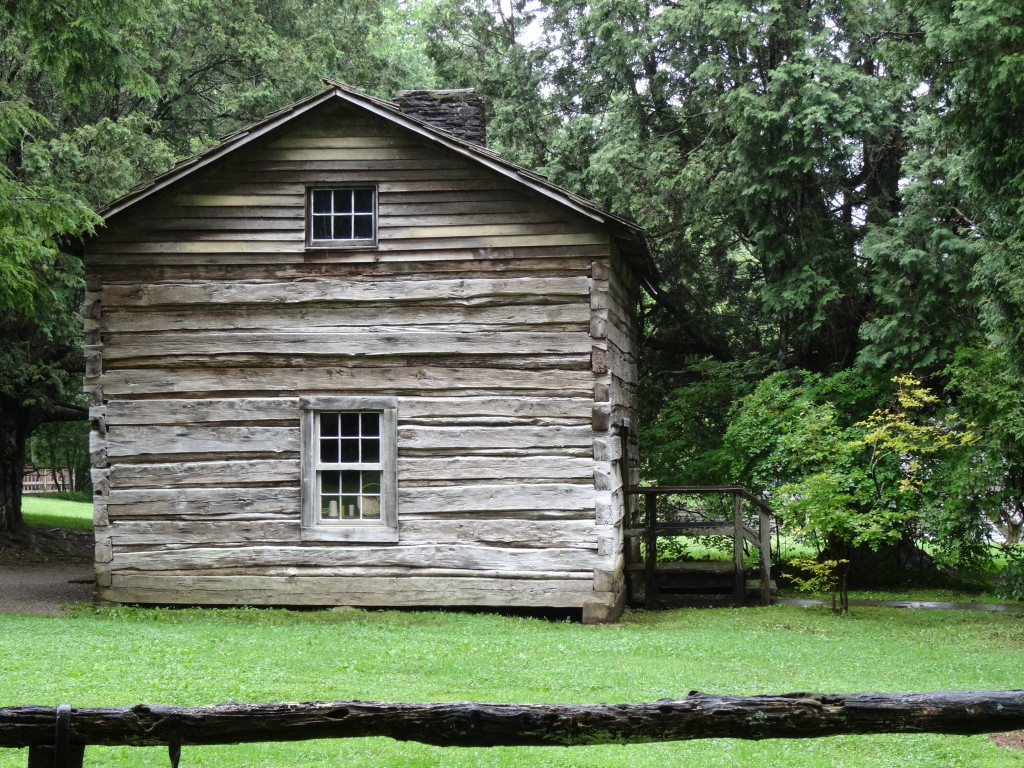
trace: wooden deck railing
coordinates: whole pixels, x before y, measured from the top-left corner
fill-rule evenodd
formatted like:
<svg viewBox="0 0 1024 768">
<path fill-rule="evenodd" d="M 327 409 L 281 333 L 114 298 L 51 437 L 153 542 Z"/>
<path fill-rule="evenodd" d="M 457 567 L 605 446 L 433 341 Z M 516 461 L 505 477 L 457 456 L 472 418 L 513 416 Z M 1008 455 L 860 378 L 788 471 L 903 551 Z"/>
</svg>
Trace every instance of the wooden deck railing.
<svg viewBox="0 0 1024 768">
<path fill-rule="evenodd" d="M 736 605 L 743 605 L 746 600 L 744 542 L 749 542 L 758 549 L 759 571 L 759 605 L 769 605 L 771 601 L 771 568 L 770 534 L 773 511 L 765 502 L 740 485 L 717 486 L 631 486 L 628 494 L 643 497 L 642 525 L 636 510 L 627 516 L 626 536 L 643 540 L 645 607 L 649 609 L 656 607 L 658 555 L 658 537 L 687 536 L 727 536 L 733 539 L 733 599 Z M 731 521 L 677 522 L 670 520 L 659 520 L 659 496 L 709 495 L 732 496 Z M 751 503 L 757 511 L 758 530 L 754 532 L 746 524 L 743 512 L 743 502 Z"/>
<path fill-rule="evenodd" d="M 692 692 L 684 699 L 666 699 L 644 704 L 567 705 L 457 702 L 431 703 L 397 703 L 354 701 L 250 704 L 232 703 L 201 707 L 142 705 L 109 708 L 18 706 L 0 708 L 0 747 L 29 747 L 30 768 L 82 768 L 85 745 L 168 746 L 172 766 L 176 766 L 182 746 L 292 741 L 329 738 L 384 737 L 445 747 L 568 746 L 647 743 L 713 738 L 758 739 L 781 738 L 813 738 L 847 734 L 913 733 L 977 734 L 1024 729 L 1024 689 L 956 692 L 819 694 L 811 693 L 753 696 L 721 696 Z"/>
</svg>

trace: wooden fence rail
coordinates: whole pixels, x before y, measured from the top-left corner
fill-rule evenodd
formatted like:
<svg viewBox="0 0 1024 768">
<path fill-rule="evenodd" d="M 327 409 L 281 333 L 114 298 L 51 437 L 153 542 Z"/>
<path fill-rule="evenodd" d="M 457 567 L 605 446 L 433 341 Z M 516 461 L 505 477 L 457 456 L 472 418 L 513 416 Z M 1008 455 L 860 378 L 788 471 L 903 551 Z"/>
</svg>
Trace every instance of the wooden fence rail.
<svg viewBox="0 0 1024 768">
<path fill-rule="evenodd" d="M 174 764 L 182 746 L 381 736 L 447 747 L 566 746 L 660 742 L 712 738 L 764 739 L 775 738 L 812 738 L 846 734 L 913 733 L 977 734 L 1024 729 L 1024 689 L 956 692 L 819 694 L 813 693 L 749 696 L 711 695 L 693 691 L 684 699 L 667 699 L 644 704 L 566 705 L 456 702 L 436 703 L 397 703 L 354 701 L 250 704 L 234 703 L 197 707 L 142 705 L 109 708 L 24 706 L 0 707 L 0 747 L 46 747 L 48 753 L 30 765 L 81 766 L 83 745 L 169 746 Z"/>
</svg>

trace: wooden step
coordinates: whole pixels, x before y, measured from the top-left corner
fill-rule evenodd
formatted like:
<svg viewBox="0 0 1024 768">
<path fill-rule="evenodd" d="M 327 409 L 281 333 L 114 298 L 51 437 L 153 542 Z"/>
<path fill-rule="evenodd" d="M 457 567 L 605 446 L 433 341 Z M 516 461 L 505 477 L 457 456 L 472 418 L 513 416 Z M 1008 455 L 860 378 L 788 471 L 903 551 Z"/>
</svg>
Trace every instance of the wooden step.
<svg viewBox="0 0 1024 768">
<path fill-rule="evenodd" d="M 665 523 L 659 522 L 656 527 L 656 533 L 657 537 L 680 536 L 722 536 L 732 538 L 734 534 L 734 528 L 732 524 L 717 522 Z M 642 538 L 646 537 L 647 532 L 645 527 L 629 527 L 624 530 L 625 536 L 635 538 Z M 755 545 L 759 544 L 755 533 L 745 526 L 742 530 L 742 537 L 747 541 Z"/>
<path fill-rule="evenodd" d="M 654 581 L 660 590 L 683 591 L 699 591 L 718 592 L 723 591 L 732 592 L 735 584 L 734 576 L 730 574 L 696 575 L 692 574 L 686 575 L 673 574 L 660 576 Z"/>
<path fill-rule="evenodd" d="M 747 594 L 760 594 L 760 579 L 747 579 L 745 583 Z M 773 579 L 769 581 L 769 590 L 772 595 L 776 595 L 778 592 L 776 581 Z"/>
<path fill-rule="evenodd" d="M 730 594 L 704 594 L 672 595 L 660 595 L 656 597 L 654 602 L 657 607 L 661 608 L 684 607 L 698 608 L 721 607 L 729 607 L 735 605 L 735 598 Z"/>
<path fill-rule="evenodd" d="M 732 562 L 720 561 L 691 561 L 687 562 L 658 562 L 655 569 L 657 574 L 734 574 L 734 568 Z M 631 563 L 626 567 L 630 572 L 643 572 L 645 568 L 645 563 Z"/>
<path fill-rule="evenodd" d="M 665 597 L 675 598 L 677 597 L 682 598 L 699 597 L 702 595 L 717 595 L 731 599 L 734 594 L 732 590 L 727 587 L 720 587 L 710 584 L 692 584 L 684 587 L 672 587 L 664 586 L 659 588 L 654 596 L 656 600 Z"/>
</svg>

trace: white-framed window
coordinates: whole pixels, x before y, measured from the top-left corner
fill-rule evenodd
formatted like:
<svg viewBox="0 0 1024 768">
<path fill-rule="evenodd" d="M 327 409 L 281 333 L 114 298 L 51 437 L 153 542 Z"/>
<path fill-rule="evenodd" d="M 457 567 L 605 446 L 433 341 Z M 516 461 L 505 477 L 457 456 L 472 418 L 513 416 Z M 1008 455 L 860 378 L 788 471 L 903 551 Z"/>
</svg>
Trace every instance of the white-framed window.
<svg viewBox="0 0 1024 768">
<path fill-rule="evenodd" d="M 300 398 L 302 440 L 302 538 L 310 540 L 373 541 L 398 541 L 396 472 L 397 402 L 394 398 L 326 396 Z"/>
<path fill-rule="evenodd" d="M 312 188 L 308 190 L 307 215 L 307 244 L 316 247 L 346 247 L 375 245 L 377 237 L 377 216 L 376 191 L 373 186 L 362 186 Z"/>
</svg>

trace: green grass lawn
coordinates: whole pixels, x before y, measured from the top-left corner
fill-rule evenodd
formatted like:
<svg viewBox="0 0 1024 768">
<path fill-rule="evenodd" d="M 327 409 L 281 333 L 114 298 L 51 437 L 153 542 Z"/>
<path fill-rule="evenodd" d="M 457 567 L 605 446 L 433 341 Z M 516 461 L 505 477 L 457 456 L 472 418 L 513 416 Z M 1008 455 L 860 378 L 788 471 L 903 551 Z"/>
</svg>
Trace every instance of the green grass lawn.
<svg viewBox="0 0 1024 768">
<path fill-rule="evenodd" d="M 695 610 L 629 614 L 619 625 L 594 626 L 472 614 L 339 611 L 80 609 L 66 618 L 0 615 L 0 701 L 9 704 L 127 705 L 141 702 L 192 705 L 234 701 L 288 701 L 340 699 L 407 701 L 640 702 L 685 696 L 690 690 L 739 694 L 778 693 L 796 690 L 835 692 L 1024 688 L 1024 618 L 995 614 L 862 608 L 845 617 L 833 617 L 826 609 L 770 608 Z M 874 767 L 1024 766 L 1024 753 L 1000 748 L 984 737 L 896 735 L 759 742 L 714 740 L 667 744 L 564 748 L 446 749 L 379 739 L 184 748 L 183 766 L 530 766 L 814 766 Z M 88 748 L 87 766 L 166 766 L 165 749 Z M 26 765 L 24 750 L 0 750 L 1 768 Z"/>
<path fill-rule="evenodd" d="M 747 694 L 810 690 L 828 692 L 1024 688 L 1024 618 L 1012 615 L 857 608 L 849 616 L 833 617 L 826 609 L 776 608 L 635 613 L 616 626 L 597 627 L 486 615 L 355 611 L 333 612 L 101 609 L 82 607 L 66 618 L 0 615 L 0 703 L 99 706 L 151 703 L 194 705 L 233 701 L 288 701 L 355 698 L 400 701 L 638 702 L 685 696 L 688 691 Z M 629 766 L 866 766 L 980 766 L 1024 766 L 1024 752 L 1001 749 L 983 737 L 898 735 L 759 742 L 720 740 L 620 747 L 451 749 L 373 739 L 184 748 L 184 766 L 454 766 Z M 88 530 L 91 526 L 91 505 L 45 497 L 25 497 L 23 511 L 31 524 Z M 165 749 L 89 747 L 86 766 L 166 766 Z M 0 750 L 0 768 L 22 767 L 27 761 L 25 750 Z M 916 593 L 891 593 L 893 599 L 924 598 Z"/>
<path fill-rule="evenodd" d="M 93 526 L 93 508 L 91 503 L 67 500 L 50 495 L 42 496 L 24 496 L 22 500 L 22 511 L 24 519 L 28 524 L 33 525 L 81 530 L 91 530 Z"/>
</svg>

